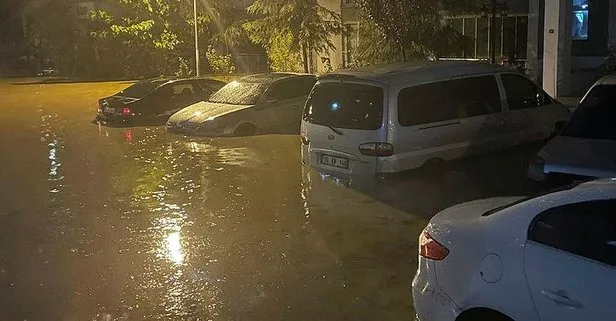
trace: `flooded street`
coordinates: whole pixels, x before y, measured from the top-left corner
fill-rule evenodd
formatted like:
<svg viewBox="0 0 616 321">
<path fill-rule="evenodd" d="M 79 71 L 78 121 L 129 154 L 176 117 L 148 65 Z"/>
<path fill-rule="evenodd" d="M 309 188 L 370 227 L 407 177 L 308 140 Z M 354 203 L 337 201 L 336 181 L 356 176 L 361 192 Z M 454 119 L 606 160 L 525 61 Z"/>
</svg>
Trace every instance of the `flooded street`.
<svg viewBox="0 0 616 321">
<path fill-rule="evenodd" d="M 300 164 L 298 135 L 274 135 L 245 138 L 187 138 L 166 133 L 163 127 L 111 128 L 92 124 L 97 99 L 127 87 L 126 83 L 101 83 L 12 85 L 22 79 L 0 79 L 0 320 L 410 320 L 414 317 L 409 287 L 417 264 L 417 236 L 435 210 L 463 201 L 486 196 L 528 193 L 522 174 L 534 148 L 505 154 L 502 165 L 493 159 L 470 161 L 439 179 L 411 178 L 363 187 L 347 186 L 308 170 Z M 509 174 L 495 177 L 504 169 Z"/>
</svg>

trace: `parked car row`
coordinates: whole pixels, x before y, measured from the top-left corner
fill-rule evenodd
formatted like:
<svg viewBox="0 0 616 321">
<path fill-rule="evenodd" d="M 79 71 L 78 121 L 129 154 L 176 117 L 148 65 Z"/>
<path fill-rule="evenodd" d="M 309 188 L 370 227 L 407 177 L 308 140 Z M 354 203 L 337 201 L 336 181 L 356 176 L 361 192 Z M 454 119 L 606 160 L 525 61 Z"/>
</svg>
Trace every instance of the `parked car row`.
<svg viewBox="0 0 616 321">
<path fill-rule="evenodd" d="M 190 104 L 207 99 L 210 95 L 223 87 L 225 83 L 220 81 L 204 78 L 180 79 L 162 79 L 152 79 L 138 82 L 111 96 L 100 99 L 98 103 L 97 113 L 95 121 L 101 122 L 111 125 L 133 126 L 138 125 L 163 125 L 171 115 Z"/>
<path fill-rule="evenodd" d="M 99 102 L 99 120 L 133 124 L 149 121 L 165 123 L 168 132 L 199 136 L 223 136 L 274 133 L 284 129 L 300 133 L 302 162 L 322 172 L 344 177 L 384 175 L 427 166 L 472 155 L 551 138 L 529 166 L 528 175 L 533 180 L 559 182 L 616 176 L 615 129 L 610 125 L 615 117 L 616 76 L 605 77 L 592 86 L 572 116 L 568 108 L 551 97 L 529 79 L 504 67 L 477 63 L 453 62 L 397 64 L 338 71 L 317 77 L 308 74 L 274 73 L 246 76 L 227 84 L 208 79 L 172 80 L 159 79 L 141 82 Z M 572 185 L 533 197 L 505 197 L 474 201 L 452 207 L 434 216 L 419 237 L 419 265 L 412 284 L 412 294 L 418 319 L 423 321 L 512 320 L 612 320 L 611 302 L 616 302 L 612 293 L 616 285 L 616 205 L 616 180 L 603 180 Z"/>
</svg>

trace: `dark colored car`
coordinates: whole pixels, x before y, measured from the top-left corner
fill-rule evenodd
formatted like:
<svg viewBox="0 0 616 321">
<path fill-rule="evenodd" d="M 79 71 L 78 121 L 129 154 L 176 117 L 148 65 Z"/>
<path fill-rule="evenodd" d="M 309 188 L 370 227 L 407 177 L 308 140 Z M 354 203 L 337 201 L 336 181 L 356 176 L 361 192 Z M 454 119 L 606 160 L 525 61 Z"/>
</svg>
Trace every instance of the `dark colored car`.
<svg viewBox="0 0 616 321">
<path fill-rule="evenodd" d="M 225 82 L 204 78 L 192 78 L 190 79 L 153 79 L 138 82 L 111 96 L 100 99 L 98 105 L 96 121 L 111 125 L 122 125 L 126 126 L 137 125 L 163 125 L 171 115 L 185 107 L 200 101 L 207 100 L 210 95 L 224 86 Z"/>
<path fill-rule="evenodd" d="M 302 111 L 307 97 L 316 81 L 316 76 L 308 74 L 282 73 L 266 73 L 246 76 L 231 82 L 215 93 L 206 101 L 191 105 L 181 110 L 172 116 L 167 123 L 167 131 L 175 133 L 200 136 L 248 136 L 257 134 L 278 133 L 299 133 Z"/>
</svg>

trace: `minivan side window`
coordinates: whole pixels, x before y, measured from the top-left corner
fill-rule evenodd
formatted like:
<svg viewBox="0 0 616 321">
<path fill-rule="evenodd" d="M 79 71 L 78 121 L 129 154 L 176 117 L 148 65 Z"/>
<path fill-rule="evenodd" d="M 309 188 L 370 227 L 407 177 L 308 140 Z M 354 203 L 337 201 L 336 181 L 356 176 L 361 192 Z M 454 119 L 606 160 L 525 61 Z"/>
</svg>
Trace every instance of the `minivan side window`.
<svg viewBox="0 0 616 321">
<path fill-rule="evenodd" d="M 411 126 L 437 122 L 501 112 L 502 108 L 500 92 L 494 75 L 444 81 L 422 85 L 409 87 L 401 90 L 398 96 L 398 120 L 401 126 Z"/>
<path fill-rule="evenodd" d="M 529 229 L 528 239 L 547 246 L 610 265 L 616 266 L 616 200 L 598 200 L 565 205 L 549 209 L 539 214 L 534 220 Z"/>
<path fill-rule="evenodd" d="M 541 89 L 528 79 L 520 75 L 514 74 L 502 74 L 501 77 L 507 98 L 509 110 L 516 110 L 532 108 L 550 104 L 552 100 Z"/>
</svg>

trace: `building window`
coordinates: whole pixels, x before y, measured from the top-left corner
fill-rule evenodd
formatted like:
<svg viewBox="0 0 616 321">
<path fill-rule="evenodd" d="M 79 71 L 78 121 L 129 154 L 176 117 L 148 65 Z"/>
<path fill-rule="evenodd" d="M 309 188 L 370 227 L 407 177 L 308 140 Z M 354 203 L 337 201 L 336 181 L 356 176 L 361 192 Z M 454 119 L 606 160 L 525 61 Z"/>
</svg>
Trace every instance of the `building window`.
<svg viewBox="0 0 616 321">
<path fill-rule="evenodd" d="M 349 23 L 345 25 L 347 29 L 347 33 L 342 35 L 342 48 L 343 68 L 349 68 L 353 66 L 356 60 L 356 57 L 359 45 L 359 23 Z"/>
<path fill-rule="evenodd" d="M 572 38 L 574 40 L 588 40 L 588 23 L 589 13 L 588 6 L 589 8 L 588 0 L 572 0 Z"/>
</svg>

